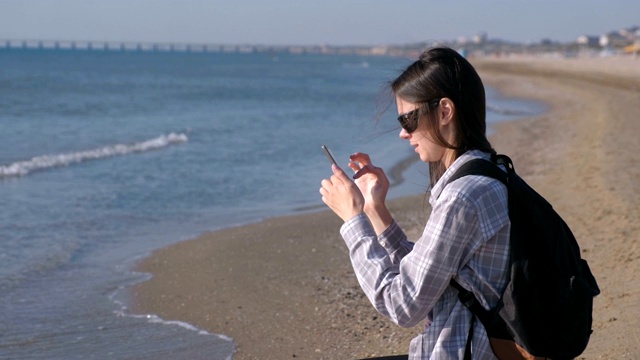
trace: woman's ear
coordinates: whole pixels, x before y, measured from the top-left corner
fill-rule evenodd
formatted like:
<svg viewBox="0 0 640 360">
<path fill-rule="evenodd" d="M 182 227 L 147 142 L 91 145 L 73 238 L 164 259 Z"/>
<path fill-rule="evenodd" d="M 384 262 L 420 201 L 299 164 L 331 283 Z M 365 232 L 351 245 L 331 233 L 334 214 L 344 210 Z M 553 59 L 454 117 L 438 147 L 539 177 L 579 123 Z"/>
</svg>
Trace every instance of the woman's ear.
<svg viewBox="0 0 640 360">
<path fill-rule="evenodd" d="M 452 121 L 455 115 L 455 104 L 448 98 L 442 98 L 439 105 L 438 109 L 440 114 L 440 125 L 445 126 L 449 125 Z"/>
</svg>

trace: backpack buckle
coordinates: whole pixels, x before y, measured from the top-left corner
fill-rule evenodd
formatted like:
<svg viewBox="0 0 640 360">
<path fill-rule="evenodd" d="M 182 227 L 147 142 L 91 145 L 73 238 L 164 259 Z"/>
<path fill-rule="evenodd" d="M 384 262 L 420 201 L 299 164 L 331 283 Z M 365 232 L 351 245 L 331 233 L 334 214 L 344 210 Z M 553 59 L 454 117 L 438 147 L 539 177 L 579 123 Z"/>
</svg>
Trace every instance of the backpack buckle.
<svg viewBox="0 0 640 360">
<path fill-rule="evenodd" d="M 464 292 L 460 291 L 459 292 L 459 299 L 463 304 L 465 307 L 470 308 L 473 306 L 476 301 L 476 299 L 472 292 L 465 290 Z"/>
</svg>

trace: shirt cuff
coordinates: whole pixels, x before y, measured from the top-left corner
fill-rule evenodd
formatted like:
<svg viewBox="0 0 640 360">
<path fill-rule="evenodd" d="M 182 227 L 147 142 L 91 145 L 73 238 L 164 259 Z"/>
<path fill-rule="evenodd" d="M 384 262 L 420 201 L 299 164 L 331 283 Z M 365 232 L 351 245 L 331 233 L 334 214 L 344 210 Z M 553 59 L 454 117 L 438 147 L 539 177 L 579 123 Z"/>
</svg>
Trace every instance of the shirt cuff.
<svg viewBox="0 0 640 360">
<path fill-rule="evenodd" d="M 340 233 L 349 247 L 355 242 L 359 239 L 365 237 L 371 237 L 376 238 L 375 231 L 369 219 L 366 214 L 362 212 L 347 221 L 342 225 L 340 229 Z"/>
<path fill-rule="evenodd" d="M 406 238 L 406 236 L 399 226 L 394 220 L 389 227 L 382 232 L 378 237 L 378 242 L 390 253 L 396 250 L 400 245 Z"/>
</svg>

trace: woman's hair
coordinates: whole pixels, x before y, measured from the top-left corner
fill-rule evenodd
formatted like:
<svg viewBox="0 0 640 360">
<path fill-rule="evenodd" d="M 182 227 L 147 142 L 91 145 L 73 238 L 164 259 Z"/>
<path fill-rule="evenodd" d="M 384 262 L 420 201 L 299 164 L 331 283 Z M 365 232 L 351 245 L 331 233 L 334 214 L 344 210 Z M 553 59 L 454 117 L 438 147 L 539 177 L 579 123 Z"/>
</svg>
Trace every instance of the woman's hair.
<svg viewBox="0 0 640 360">
<path fill-rule="evenodd" d="M 394 95 L 408 102 L 418 104 L 418 120 L 421 126 L 425 126 L 437 144 L 455 150 L 455 159 L 468 150 L 481 150 L 486 152 L 495 153 L 486 136 L 486 124 L 485 93 L 483 84 L 479 76 L 471 64 L 457 52 L 449 48 L 438 47 L 429 49 L 422 54 L 419 59 L 407 67 L 391 84 L 391 89 Z M 437 117 L 433 111 L 433 101 L 443 98 L 448 98 L 454 103 L 455 109 L 453 122 L 455 131 L 455 137 L 453 145 L 445 140 L 439 129 Z M 435 184 L 446 169 L 441 161 L 429 163 L 431 185 Z"/>
</svg>

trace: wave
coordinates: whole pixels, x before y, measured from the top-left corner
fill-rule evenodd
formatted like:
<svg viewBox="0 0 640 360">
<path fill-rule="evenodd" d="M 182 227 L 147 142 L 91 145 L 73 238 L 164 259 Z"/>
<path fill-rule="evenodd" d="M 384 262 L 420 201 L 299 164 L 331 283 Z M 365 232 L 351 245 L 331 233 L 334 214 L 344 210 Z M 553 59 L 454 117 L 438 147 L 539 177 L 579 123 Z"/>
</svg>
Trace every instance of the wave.
<svg viewBox="0 0 640 360">
<path fill-rule="evenodd" d="M 132 271 L 131 273 L 134 277 L 127 283 L 118 286 L 112 290 L 108 297 L 119 309 L 112 312 L 117 316 L 145 320 L 149 323 L 180 327 L 187 330 L 195 332 L 199 335 L 212 336 L 231 347 L 231 354 L 226 356 L 225 360 L 231 360 L 236 346 L 235 341 L 230 337 L 226 335 L 217 333 L 213 333 L 195 326 L 186 322 L 175 320 L 166 320 L 154 314 L 136 314 L 131 311 L 128 306 L 129 302 L 130 296 L 132 292 L 132 287 L 138 284 L 148 281 L 152 278 L 152 274 L 148 273 L 143 273 Z"/>
<path fill-rule="evenodd" d="M 342 66 L 346 68 L 369 68 L 370 64 L 368 62 L 364 61 L 357 63 L 343 63 Z"/>
<path fill-rule="evenodd" d="M 26 175 L 34 171 L 66 166 L 76 163 L 80 163 L 85 161 L 101 159 L 111 157 L 156 150 L 173 145 L 187 142 L 188 138 L 185 133 L 171 133 L 144 141 L 128 144 L 116 144 L 90 150 L 76 152 L 63 154 L 45 155 L 34 157 L 29 160 L 15 162 L 9 165 L 4 166 L 0 166 L 0 179 L 12 177 L 17 177 Z"/>
</svg>

